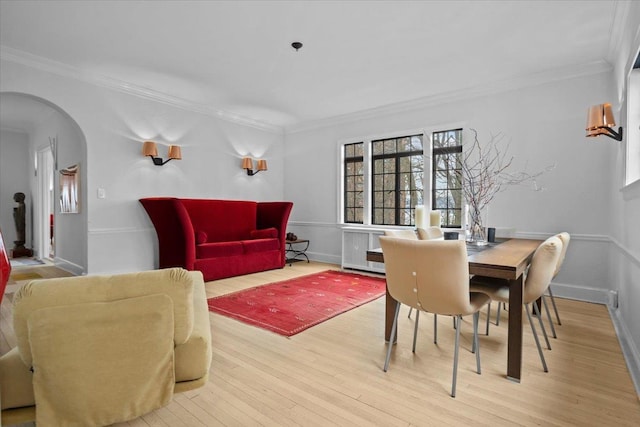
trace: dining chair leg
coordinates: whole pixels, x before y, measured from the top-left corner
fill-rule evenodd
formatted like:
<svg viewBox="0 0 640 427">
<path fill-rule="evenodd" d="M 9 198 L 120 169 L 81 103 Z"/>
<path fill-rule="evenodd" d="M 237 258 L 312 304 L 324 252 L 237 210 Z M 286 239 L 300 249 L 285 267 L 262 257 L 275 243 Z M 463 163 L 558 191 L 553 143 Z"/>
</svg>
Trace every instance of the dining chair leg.
<svg viewBox="0 0 640 427">
<path fill-rule="evenodd" d="M 480 356 L 480 352 L 478 334 L 479 312 L 480 311 L 476 311 L 473 316 L 474 326 L 473 346 L 475 351 L 476 356 L 477 370 L 477 374 L 481 374 Z"/>
<path fill-rule="evenodd" d="M 546 363 L 538 337 L 530 312 L 529 304 L 525 304 L 525 311 L 532 329 L 532 331 L 534 338 L 538 351 L 543 367 L 544 372 L 548 372 L 547 364 Z"/>
<path fill-rule="evenodd" d="M 548 321 L 550 326 L 553 338 L 557 339 L 557 336 L 555 328 L 553 323 L 545 296 L 543 295 L 541 299 L 544 306 L 544 311 L 546 312 L 547 318 Z"/>
<path fill-rule="evenodd" d="M 416 310 L 416 316 L 414 330 L 413 345 L 412 352 L 415 353 L 417 337 L 418 327 L 420 312 L 420 310 Z"/>
<path fill-rule="evenodd" d="M 408 314 L 408 317 L 410 320 L 412 312 L 412 308 L 411 306 Z"/>
<path fill-rule="evenodd" d="M 434 344 L 437 344 L 437 314 L 434 314 Z"/>
<path fill-rule="evenodd" d="M 452 383 L 451 397 L 455 397 L 456 389 L 457 375 L 458 359 L 459 347 L 460 329 L 459 326 L 456 330 L 455 344 L 454 353 L 453 374 Z M 455 316 L 458 320 L 458 324 L 460 325 L 460 316 Z"/>
<path fill-rule="evenodd" d="M 538 305 L 534 301 L 533 308 L 534 306 L 534 311 L 539 321 L 542 332 L 548 349 L 551 350 L 550 342 L 547 335 L 542 318 Z"/>
<path fill-rule="evenodd" d="M 400 302 L 396 302 L 396 308 L 393 322 L 392 327 L 391 335 L 389 340 L 387 353 L 384 365 L 383 372 L 387 372 L 390 361 L 391 351 L 393 347 L 396 333 L 397 322 L 401 304 Z"/>
<path fill-rule="evenodd" d="M 554 296 L 553 295 L 551 288 L 551 286 L 550 285 L 547 289 L 549 296 L 551 299 L 552 304 L 557 320 L 558 325 L 561 325 L 561 323 L 556 305 Z"/>
<path fill-rule="evenodd" d="M 499 326 L 501 313 L 501 306 L 505 304 L 498 303 L 498 307 L 496 317 L 496 326 Z M 505 309 L 506 311 L 506 307 L 505 305 Z"/>
<path fill-rule="evenodd" d="M 486 335 L 489 336 L 489 332 L 491 312 L 491 303 L 490 301 L 487 305 L 487 309 L 486 326 Z"/>
</svg>

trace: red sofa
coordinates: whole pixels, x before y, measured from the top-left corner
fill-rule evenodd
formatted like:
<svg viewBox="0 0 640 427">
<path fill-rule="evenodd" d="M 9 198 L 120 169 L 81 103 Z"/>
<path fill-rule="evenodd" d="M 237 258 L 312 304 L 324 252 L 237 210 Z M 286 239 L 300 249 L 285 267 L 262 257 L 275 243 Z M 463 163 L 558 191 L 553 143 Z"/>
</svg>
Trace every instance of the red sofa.
<svg viewBox="0 0 640 427">
<path fill-rule="evenodd" d="M 188 270 L 200 270 L 207 281 L 285 267 L 285 238 L 287 222 L 293 205 L 291 202 L 261 202 L 230 200 L 163 198 L 142 198 L 140 201 L 156 229 L 159 245 L 159 268 L 182 267 Z"/>
<path fill-rule="evenodd" d="M 1 231 L 0 232 L 0 304 L 2 301 L 4 293 L 11 271 L 11 266 L 7 251 L 5 247 Z"/>
</svg>

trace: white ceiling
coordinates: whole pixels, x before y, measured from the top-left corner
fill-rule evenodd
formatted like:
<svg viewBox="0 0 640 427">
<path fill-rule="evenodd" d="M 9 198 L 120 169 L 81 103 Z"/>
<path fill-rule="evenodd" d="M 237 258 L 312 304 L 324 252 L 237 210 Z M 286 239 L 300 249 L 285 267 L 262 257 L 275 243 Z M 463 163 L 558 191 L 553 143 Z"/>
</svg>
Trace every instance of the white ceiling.
<svg viewBox="0 0 640 427">
<path fill-rule="evenodd" d="M 614 36 L 617 1 L 219 1 L 0 1 L 0 51 L 34 55 L 77 68 L 82 75 L 107 77 L 217 111 L 284 128 L 412 100 L 497 85 L 518 79 L 572 72 L 608 62 Z M 0 113 L 3 126 L 10 125 L 6 105 Z M 300 40 L 305 46 L 297 52 L 289 44 Z"/>
</svg>

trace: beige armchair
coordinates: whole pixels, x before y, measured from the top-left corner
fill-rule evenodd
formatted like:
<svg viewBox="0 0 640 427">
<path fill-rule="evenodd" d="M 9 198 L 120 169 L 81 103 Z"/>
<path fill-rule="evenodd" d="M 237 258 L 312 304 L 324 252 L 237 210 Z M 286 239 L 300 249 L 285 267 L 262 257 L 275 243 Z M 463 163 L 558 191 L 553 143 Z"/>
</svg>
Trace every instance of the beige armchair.
<svg viewBox="0 0 640 427">
<path fill-rule="evenodd" d="M 205 289 L 202 273 L 174 268 L 144 272 L 106 276 L 88 276 L 31 281 L 15 294 L 13 324 L 18 345 L 0 358 L 0 378 L 2 402 L 2 423 L 6 425 L 35 420 L 38 426 L 100 426 L 133 419 L 168 404 L 174 393 L 201 387 L 206 383 L 211 361 L 211 337 Z"/>
<path fill-rule="evenodd" d="M 478 340 L 477 333 L 479 309 L 490 300 L 486 294 L 469 292 L 469 271 L 465 241 L 417 241 L 385 237 L 381 237 L 380 242 L 384 254 L 387 285 L 389 293 L 397 302 L 390 340 L 384 366 L 384 372 L 388 369 L 401 304 L 405 304 L 419 311 L 426 311 L 431 313 L 454 316 L 458 319 L 456 333 L 451 397 L 455 397 L 456 390 L 459 338 L 462 326 L 461 317 L 473 313 L 474 345 L 476 355 L 477 373 L 481 372 Z M 416 337 L 414 333 L 414 352 Z"/>
</svg>

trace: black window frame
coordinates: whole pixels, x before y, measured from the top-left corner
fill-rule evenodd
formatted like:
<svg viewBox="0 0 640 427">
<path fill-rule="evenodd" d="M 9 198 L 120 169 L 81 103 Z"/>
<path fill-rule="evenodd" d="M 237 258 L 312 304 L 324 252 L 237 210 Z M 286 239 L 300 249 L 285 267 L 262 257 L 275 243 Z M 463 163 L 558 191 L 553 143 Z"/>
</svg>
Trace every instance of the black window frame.
<svg viewBox="0 0 640 427">
<path fill-rule="evenodd" d="M 422 181 L 422 188 L 408 191 L 417 193 L 417 198 L 410 197 L 411 202 L 409 207 L 400 207 L 402 190 L 400 187 L 401 175 L 408 173 L 401 170 L 401 162 L 403 158 L 409 157 L 410 165 L 412 162 L 411 157 L 422 157 L 422 176 L 424 177 L 424 133 L 415 134 L 388 138 L 375 139 L 371 141 L 371 191 L 370 195 L 371 209 L 370 223 L 373 225 L 392 226 L 415 226 L 415 206 L 423 204 L 424 192 L 424 179 Z M 398 141 L 407 138 L 410 140 L 415 137 L 419 137 L 421 140 L 422 149 L 418 150 L 402 151 L 398 151 Z M 394 174 L 394 189 L 390 190 L 380 189 L 376 189 L 376 176 L 383 175 L 381 176 Z M 384 194 L 381 208 L 376 203 L 376 193 L 384 193 L 392 190 L 394 193 L 393 207 L 386 207 L 384 201 Z M 395 148 L 394 152 L 386 153 L 384 147 L 381 154 L 374 154 L 374 144 L 379 143 L 385 144 L 391 141 L 395 141 Z M 376 170 L 376 160 L 390 160 L 394 161 L 393 173 L 385 173 L 384 166 L 382 171 Z M 386 216 L 384 211 L 391 209 L 394 211 L 393 222 L 385 222 Z M 408 208 L 409 216 L 409 223 L 401 223 L 401 218 Z M 382 222 L 376 222 L 376 214 L 379 209 L 382 209 Z M 414 180 L 413 172 L 409 171 L 410 180 Z M 411 188 L 415 187 L 410 185 Z"/>
<path fill-rule="evenodd" d="M 431 203 L 432 209 L 441 211 L 441 227 L 446 228 L 462 228 L 463 217 L 462 198 L 462 172 L 461 167 L 463 148 L 463 129 L 460 128 L 437 131 L 431 133 L 432 139 L 432 172 L 431 195 Z M 449 132 L 459 132 L 459 138 L 458 145 L 436 148 L 434 142 L 434 135 Z M 458 204 L 459 208 L 449 206 L 450 197 L 447 197 L 447 207 L 438 206 L 436 202 L 436 191 L 445 191 L 450 194 L 452 199 L 456 198 L 453 194 L 454 190 L 458 192 L 459 196 Z M 448 158 L 443 162 L 447 165 L 446 169 L 438 169 L 439 156 L 449 156 L 453 154 L 458 156 L 455 164 L 459 166 L 453 169 L 449 167 L 452 163 Z M 436 189 L 437 181 L 437 175 L 439 171 L 446 171 L 447 175 L 447 184 L 446 188 L 440 188 Z M 450 186 L 453 177 L 460 186 L 459 188 Z M 456 218 L 460 219 L 460 224 L 455 224 L 450 222 L 451 218 Z M 449 211 L 459 211 L 457 215 L 451 215 Z"/>
<path fill-rule="evenodd" d="M 352 178 L 357 181 L 357 177 L 361 175 L 364 186 L 364 142 L 362 141 L 343 145 L 343 219 L 344 223 L 357 224 L 364 224 L 364 188 L 362 190 L 357 190 L 357 183 L 354 181 L 353 190 L 350 190 L 349 179 Z M 361 162 L 361 173 L 348 174 L 349 165 L 354 165 Z M 361 146 L 360 152 L 363 154 L 359 155 L 348 156 L 348 147 L 354 147 L 354 150 L 357 145 Z M 361 206 L 357 206 L 358 192 L 363 195 L 359 198 L 362 202 Z M 352 194 L 353 205 L 349 203 L 349 194 Z M 353 210 L 351 217 L 349 214 L 349 210 Z M 358 210 L 361 212 L 358 217 Z M 359 216 L 361 220 L 356 220 Z M 348 218 L 354 218 L 351 220 Z"/>
</svg>

